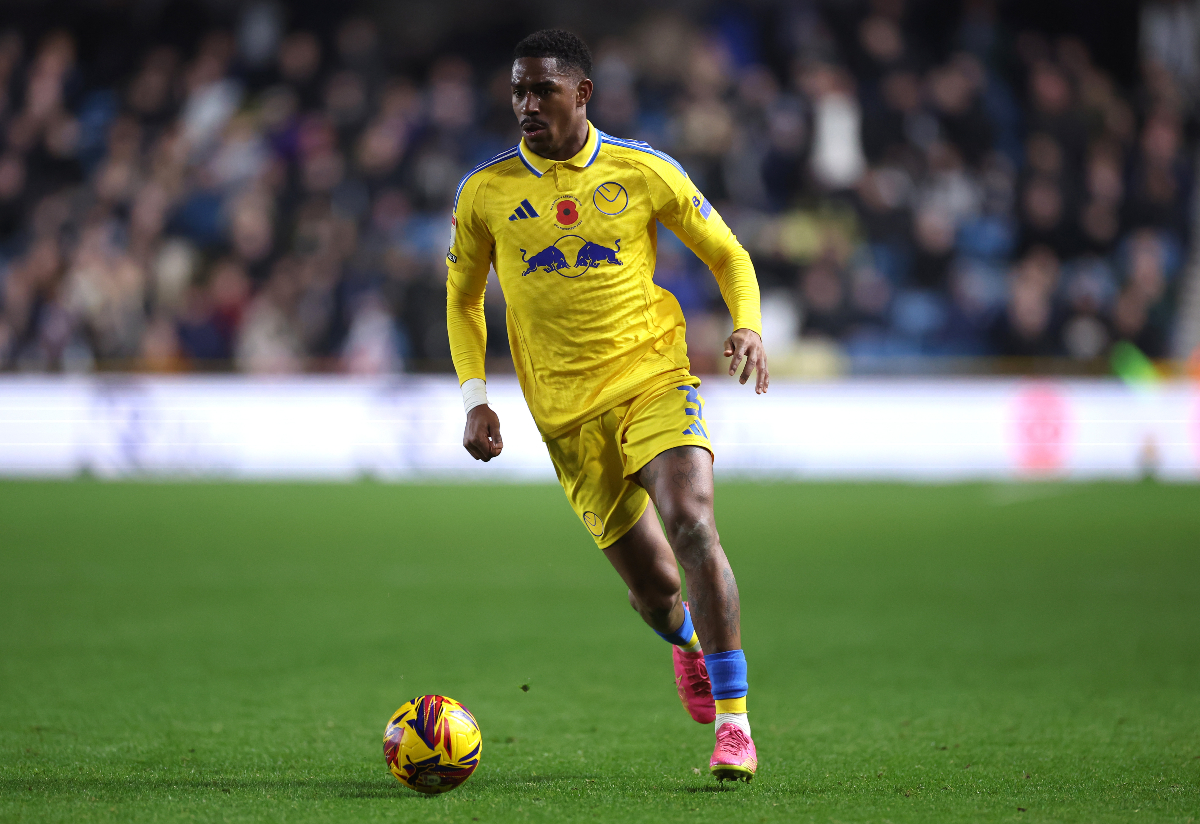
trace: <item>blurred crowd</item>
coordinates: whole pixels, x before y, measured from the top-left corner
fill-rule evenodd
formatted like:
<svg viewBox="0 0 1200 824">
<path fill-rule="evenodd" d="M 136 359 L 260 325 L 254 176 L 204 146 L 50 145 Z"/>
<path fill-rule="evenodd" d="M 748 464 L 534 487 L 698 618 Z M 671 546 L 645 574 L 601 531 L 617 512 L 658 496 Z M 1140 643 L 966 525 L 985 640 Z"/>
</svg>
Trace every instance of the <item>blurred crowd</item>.
<svg viewBox="0 0 1200 824">
<path fill-rule="evenodd" d="M 1082 39 L 1009 30 L 991 0 L 967 0 L 948 33 L 915 24 L 906 0 L 830 4 L 799 0 L 779 7 L 768 32 L 754 17 L 729 11 L 699 19 L 653 10 L 612 36 L 587 32 L 595 54 L 593 123 L 615 135 L 646 140 L 677 158 L 734 228 L 754 258 L 763 287 L 767 345 L 781 351 L 815 341 L 862 369 L 900 356 L 1055 357 L 1095 363 L 1123 339 L 1152 357 L 1167 357 L 1189 242 L 1200 70 L 1197 2 L 1149 2 L 1141 9 L 1138 77 L 1123 84 L 1097 63 Z M 480 66 L 448 51 L 417 71 L 399 71 L 376 21 L 350 13 L 329 31 L 293 27 L 275 2 L 243 3 L 229 23 L 198 34 L 193 48 L 149 41 L 119 82 L 97 84 L 71 30 L 52 30 L 34 39 L 18 27 L 0 33 L 0 369 L 26 371 L 105 369 L 382 372 L 449 367 L 444 314 L 444 260 L 453 192 L 467 169 L 517 142 L 505 61 Z M 684 305 L 696 370 L 713 370 L 729 321 L 710 274 L 678 243 L 663 237 L 656 279 Z M 503 296 L 488 290 L 489 355 L 506 355 Z"/>
</svg>

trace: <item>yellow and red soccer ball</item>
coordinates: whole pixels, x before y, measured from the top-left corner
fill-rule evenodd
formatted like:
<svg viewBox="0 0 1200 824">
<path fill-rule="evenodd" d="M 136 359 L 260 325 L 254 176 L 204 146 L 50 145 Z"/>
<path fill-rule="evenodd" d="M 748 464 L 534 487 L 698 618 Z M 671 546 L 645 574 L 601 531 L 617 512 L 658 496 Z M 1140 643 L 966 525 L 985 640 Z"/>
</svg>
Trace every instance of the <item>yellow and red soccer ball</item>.
<svg viewBox="0 0 1200 824">
<path fill-rule="evenodd" d="M 419 792 L 433 794 L 446 792 L 464 783 L 478 765 L 481 752 L 482 736 L 477 722 L 465 706 L 451 698 L 437 695 L 425 695 L 407 702 L 395 712 L 386 726 L 383 740 L 385 757 L 390 771 L 404 785 Z"/>
</svg>

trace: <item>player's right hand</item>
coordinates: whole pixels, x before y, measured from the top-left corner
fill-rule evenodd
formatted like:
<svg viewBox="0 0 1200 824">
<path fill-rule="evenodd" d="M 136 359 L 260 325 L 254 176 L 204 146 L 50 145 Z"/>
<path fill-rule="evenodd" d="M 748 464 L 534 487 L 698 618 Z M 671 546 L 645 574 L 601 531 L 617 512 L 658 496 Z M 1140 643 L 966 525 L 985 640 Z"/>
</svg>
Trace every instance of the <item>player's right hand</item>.
<svg viewBox="0 0 1200 824">
<path fill-rule="evenodd" d="M 474 459 L 486 462 L 500 455 L 503 447 L 498 416 L 488 405 L 482 404 L 472 408 L 467 416 L 463 442 L 464 447 Z"/>
</svg>

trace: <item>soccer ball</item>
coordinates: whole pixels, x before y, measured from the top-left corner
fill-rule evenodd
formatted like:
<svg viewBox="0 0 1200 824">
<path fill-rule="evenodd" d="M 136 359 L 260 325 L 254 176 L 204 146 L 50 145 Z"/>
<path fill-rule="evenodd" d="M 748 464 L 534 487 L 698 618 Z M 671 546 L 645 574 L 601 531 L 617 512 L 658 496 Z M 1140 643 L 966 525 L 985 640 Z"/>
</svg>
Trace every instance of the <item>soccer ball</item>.
<svg viewBox="0 0 1200 824">
<path fill-rule="evenodd" d="M 446 792 L 464 783 L 478 765 L 481 752 L 482 736 L 477 722 L 465 706 L 451 698 L 437 695 L 425 695 L 405 703 L 393 715 L 386 726 L 383 740 L 385 757 L 390 771 L 404 785 L 419 792 L 433 794 Z"/>
</svg>

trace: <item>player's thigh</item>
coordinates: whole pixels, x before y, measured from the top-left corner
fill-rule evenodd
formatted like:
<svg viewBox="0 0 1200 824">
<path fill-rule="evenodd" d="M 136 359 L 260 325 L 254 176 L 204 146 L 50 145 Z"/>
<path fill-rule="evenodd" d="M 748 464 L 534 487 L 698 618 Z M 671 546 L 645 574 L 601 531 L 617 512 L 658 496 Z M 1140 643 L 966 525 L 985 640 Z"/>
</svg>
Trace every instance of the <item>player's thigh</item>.
<svg viewBox="0 0 1200 824">
<path fill-rule="evenodd" d="M 679 594 L 681 582 L 674 554 L 662 531 L 653 507 L 647 507 L 640 519 L 622 536 L 603 550 L 609 561 L 638 600 L 648 607 L 669 609 Z"/>
<path fill-rule="evenodd" d="M 686 533 L 702 530 L 715 530 L 713 461 L 711 453 L 700 446 L 686 445 L 669 448 L 656 456 L 638 472 L 638 480 L 647 491 L 662 517 L 670 536 L 687 537 Z"/>
</svg>

